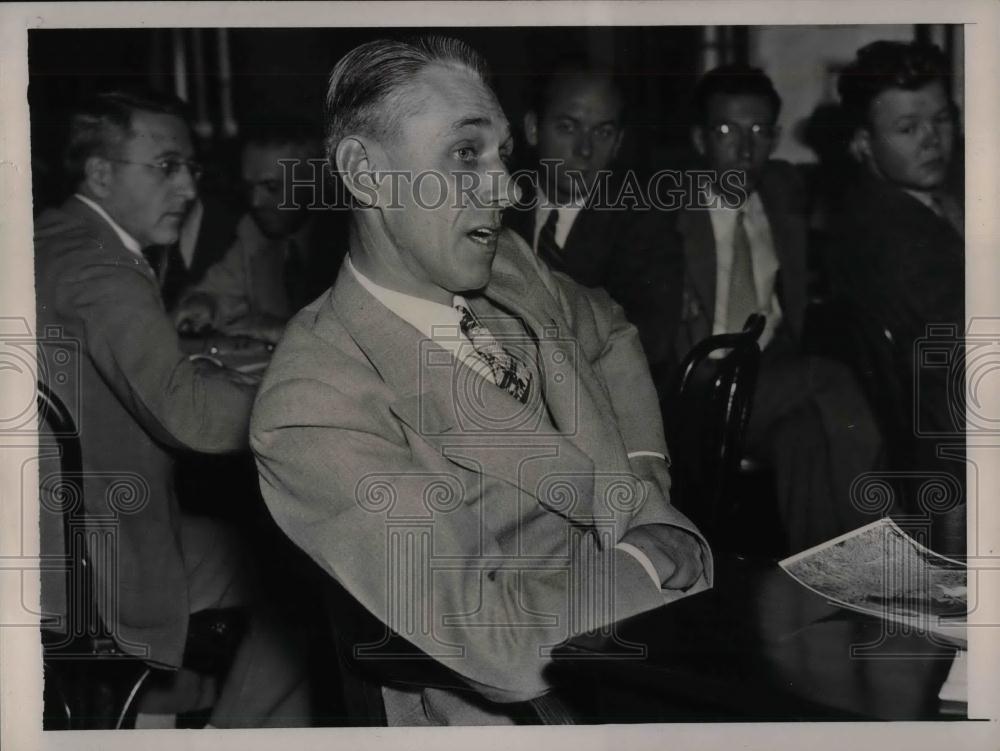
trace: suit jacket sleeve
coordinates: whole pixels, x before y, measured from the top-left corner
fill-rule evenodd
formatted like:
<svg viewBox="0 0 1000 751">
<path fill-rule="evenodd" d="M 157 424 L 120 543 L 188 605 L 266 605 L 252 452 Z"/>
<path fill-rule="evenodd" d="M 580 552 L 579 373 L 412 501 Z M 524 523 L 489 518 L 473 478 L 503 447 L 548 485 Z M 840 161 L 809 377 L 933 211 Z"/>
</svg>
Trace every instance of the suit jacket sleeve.
<svg viewBox="0 0 1000 751">
<path fill-rule="evenodd" d="M 255 388 L 231 380 L 224 369 L 191 362 L 180 348 L 178 337 L 151 280 L 146 277 L 139 266 L 127 267 L 118 260 L 77 252 L 62 273 L 57 302 L 62 316 L 82 321 L 86 349 L 97 370 L 144 428 L 159 440 L 167 444 L 203 452 L 221 452 L 241 449 L 247 445 L 248 423 Z"/>
<path fill-rule="evenodd" d="M 631 471 L 646 485 L 647 501 L 634 513 L 628 528 L 657 523 L 681 527 L 698 538 L 702 547 L 706 570 L 703 586 L 710 585 L 713 577 L 711 552 L 707 542 L 693 524 L 670 505 L 669 457 L 657 395 L 635 326 L 627 321 L 623 310 L 603 289 L 583 287 L 565 275 L 551 270 L 523 245 L 524 260 L 532 264 L 546 286 L 556 298 L 571 326 L 585 316 L 596 324 L 594 338 L 578 337 L 578 343 L 592 366 L 602 377 L 627 452 L 656 452 L 666 457 L 666 462 L 656 457 L 643 456 L 630 459 Z"/>
<path fill-rule="evenodd" d="M 401 427 L 380 391 L 381 382 L 367 364 L 329 347 L 310 378 L 299 369 L 293 374 L 269 375 L 254 409 L 251 444 L 257 458 L 263 494 L 277 523 L 330 575 L 340 582 L 364 607 L 405 638 L 452 669 L 481 694 L 494 701 L 522 701 L 541 695 L 551 688 L 543 672 L 549 660 L 544 647 L 556 645 L 574 633 L 586 631 L 664 603 L 640 565 L 624 552 L 599 547 L 594 535 L 565 523 L 553 537 L 567 540 L 568 557 L 563 564 L 526 568 L 517 556 L 502 556 L 488 531 L 479 524 L 475 510 L 536 506 L 518 489 L 455 465 L 442 475 L 428 470 L 441 465 L 441 455 Z M 553 517 L 548 511 L 525 509 L 520 525 L 547 524 Z M 442 483 L 461 485 L 455 505 L 441 503 Z M 318 343 L 296 348 L 294 358 L 300 363 L 325 345 Z M 294 321 L 283 345 L 308 335 Z M 601 606 L 577 599 L 598 592 Z M 439 562 L 432 574 L 429 559 Z"/>
</svg>

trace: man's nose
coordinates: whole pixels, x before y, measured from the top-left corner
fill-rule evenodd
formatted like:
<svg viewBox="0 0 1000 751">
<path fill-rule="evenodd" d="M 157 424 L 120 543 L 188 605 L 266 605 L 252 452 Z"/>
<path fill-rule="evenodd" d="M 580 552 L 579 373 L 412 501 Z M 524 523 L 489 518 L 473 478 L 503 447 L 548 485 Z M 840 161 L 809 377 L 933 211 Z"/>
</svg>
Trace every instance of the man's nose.
<svg viewBox="0 0 1000 751">
<path fill-rule="evenodd" d="M 487 173 L 482 181 L 482 189 L 479 194 L 484 206 L 492 206 L 502 209 L 506 208 L 520 200 L 521 192 L 515 181 L 506 167 L 502 162 L 498 162 L 496 168 Z"/>
<path fill-rule="evenodd" d="M 185 200 L 192 201 L 198 196 L 198 185 L 197 181 L 189 168 L 185 166 L 177 172 L 175 179 L 175 192 Z"/>
<path fill-rule="evenodd" d="M 574 152 L 577 157 L 588 158 L 592 155 L 593 147 L 591 134 L 585 132 L 577 135 L 574 142 Z"/>
<path fill-rule="evenodd" d="M 739 157 L 744 160 L 749 160 L 752 158 L 754 149 L 754 136 L 748 132 L 741 130 L 738 133 L 738 140 L 737 145 Z"/>
<path fill-rule="evenodd" d="M 921 144 L 924 148 L 934 148 L 940 146 L 943 140 L 941 130 L 941 126 L 932 122 L 928 122 L 923 129 Z"/>
</svg>

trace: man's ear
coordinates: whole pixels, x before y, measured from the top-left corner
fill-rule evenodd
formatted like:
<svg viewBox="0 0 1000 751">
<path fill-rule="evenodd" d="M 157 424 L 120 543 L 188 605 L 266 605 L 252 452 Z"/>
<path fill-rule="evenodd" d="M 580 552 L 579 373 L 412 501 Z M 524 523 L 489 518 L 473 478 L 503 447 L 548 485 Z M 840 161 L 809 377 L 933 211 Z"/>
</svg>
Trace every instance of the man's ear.
<svg viewBox="0 0 1000 751">
<path fill-rule="evenodd" d="M 873 162 L 873 157 L 871 139 L 871 132 L 866 128 L 860 127 L 855 130 L 848 147 L 849 154 L 857 161 L 865 165 L 871 165 Z"/>
<path fill-rule="evenodd" d="M 335 151 L 335 165 L 345 186 L 361 206 L 371 207 L 379 204 L 379 183 L 375 168 L 371 144 L 359 137 L 350 136 L 341 140 Z"/>
<path fill-rule="evenodd" d="M 705 131 L 703 127 L 699 126 L 692 126 L 690 133 L 690 139 L 693 147 L 699 156 L 704 157 L 706 153 Z"/>
<path fill-rule="evenodd" d="M 110 161 L 103 157 L 94 155 L 87 158 L 84 163 L 84 174 L 83 181 L 90 192 L 99 198 L 106 198 L 111 194 L 112 168 Z"/>
<path fill-rule="evenodd" d="M 770 145 L 768 151 L 768 157 L 772 156 L 780 141 L 781 133 L 781 128 L 776 122 L 773 126 L 773 136 L 770 141 Z"/>
<path fill-rule="evenodd" d="M 538 121 L 537 114 L 532 110 L 525 114 L 523 122 L 525 137 L 528 144 L 532 147 L 537 147 L 538 143 Z"/>
<path fill-rule="evenodd" d="M 626 132 L 624 128 L 619 128 L 613 148 L 612 153 L 612 159 L 617 158 L 618 153 L 621 146 L 624 140 L 625 134 Z"/>
</svg>

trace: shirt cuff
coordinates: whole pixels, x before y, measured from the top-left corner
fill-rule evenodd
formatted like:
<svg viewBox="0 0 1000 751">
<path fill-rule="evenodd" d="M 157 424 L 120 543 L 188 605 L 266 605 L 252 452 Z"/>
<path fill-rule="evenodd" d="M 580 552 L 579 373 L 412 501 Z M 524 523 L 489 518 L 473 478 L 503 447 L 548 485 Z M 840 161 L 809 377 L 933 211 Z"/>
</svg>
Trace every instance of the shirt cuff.
<svg viewBox="0 0 1000 751">
<path fill-rule="evenodd" d="M 649 558 L 640 549 L 633 545 L 625 542 L 620 542 L 615 545 L 615 548 L 621 550 L 634 558 L 643 568 L 649 576 L 658 590 L 662 589 L 662 582 L 655 568 Z"/>
<path fill-rule="evenodd" d="M 666 457 L 663 453 L 652 451 L 632 451 L 627 454 L 627 458 L 630 459 L 637 457 L 646 456 L 654 457 L 666 461 Z"/>
</svg>

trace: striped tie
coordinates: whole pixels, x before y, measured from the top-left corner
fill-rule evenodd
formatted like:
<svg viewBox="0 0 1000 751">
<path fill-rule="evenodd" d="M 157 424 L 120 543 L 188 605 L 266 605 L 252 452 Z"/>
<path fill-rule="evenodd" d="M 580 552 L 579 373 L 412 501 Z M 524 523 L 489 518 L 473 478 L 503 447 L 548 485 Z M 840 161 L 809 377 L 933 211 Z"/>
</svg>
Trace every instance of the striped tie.
<svg viewBox="0 0 1000 751">
<path fill-rule="evenodd" d="M 511 355 L 492 334 L 476 317 L 468 307 L 456 303 L 455 308 L 461 314 L 460 327 L 463 334 L 470 340 L 477 355 L 490 368 L 497 386 L 505 391 L 523 404 L 527 403 L 530 394 L 532 375 L 527 366 L 519 359 Z"/>
<path fill-rule="evenodd" d="M 556 241 L 555 232 L 559 217 L 557 209 L 553 208 L 549 214 L 539 233 L 537 250 L 540 257 L 552 268 L 556 270 L 564 271 L 565 267 L 563 255 L 563 250 Z"/>
</svg>

